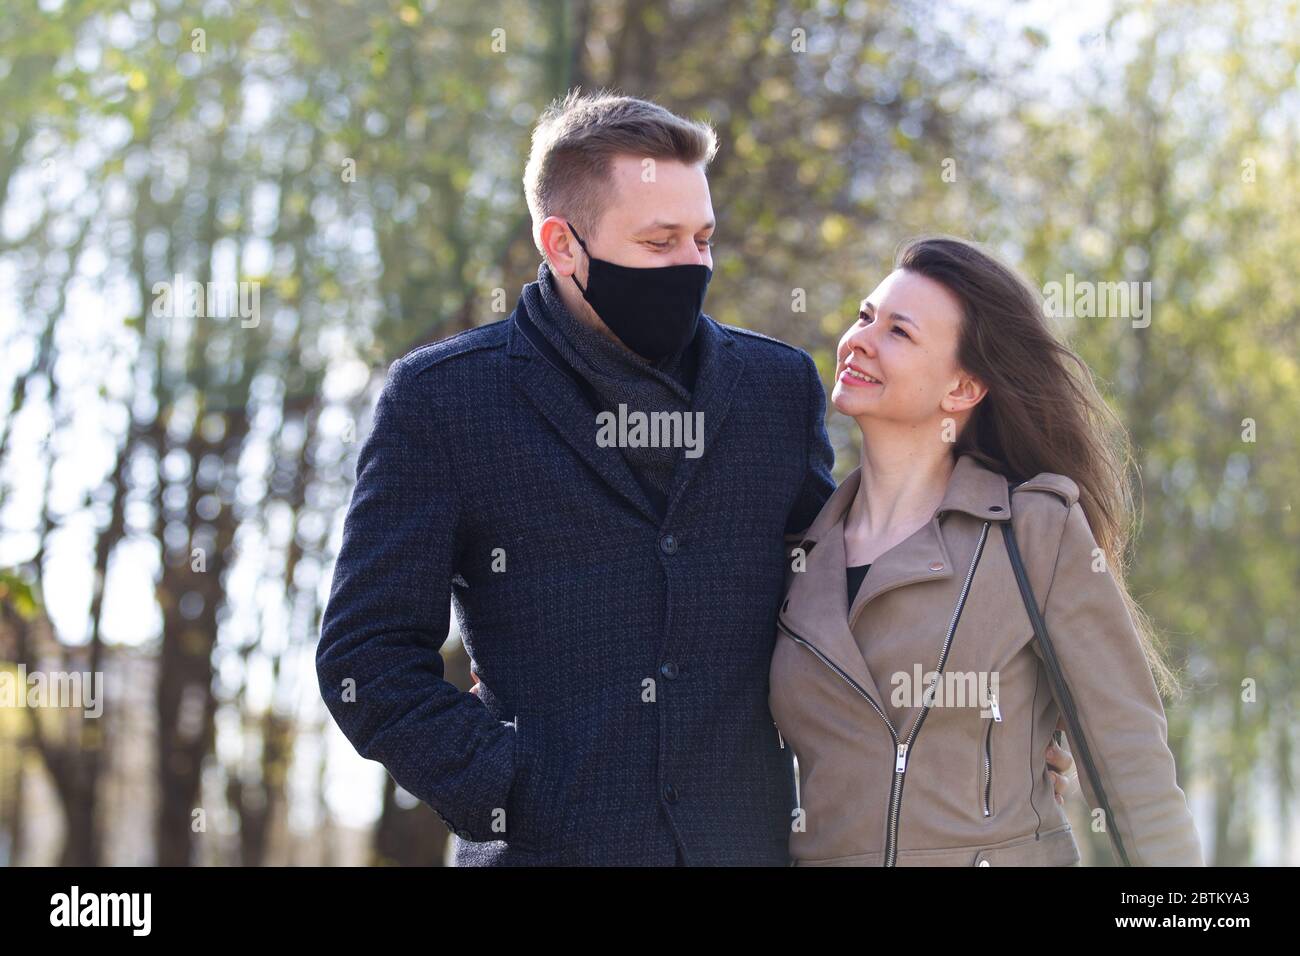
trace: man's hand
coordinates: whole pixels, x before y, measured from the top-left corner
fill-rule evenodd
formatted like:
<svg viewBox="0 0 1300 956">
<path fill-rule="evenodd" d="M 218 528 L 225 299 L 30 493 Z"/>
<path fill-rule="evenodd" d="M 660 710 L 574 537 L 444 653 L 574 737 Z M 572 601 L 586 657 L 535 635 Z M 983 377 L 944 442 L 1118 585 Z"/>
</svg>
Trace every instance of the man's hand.
<svg viewBox="0 0 1300 956">
<path fill-rule="evenodd" d="M 1058 721 L 1054 740 L 1049 741 L 1045 754 L 1049 774 L 1053 783 L 1055 800 L 1060 804 L 1064 805 L 1064 797 L 1075 774 L 1069 773 L 1075 764 L 1071 755 L 1065 747 L 1065 723 L 1063 715 Z"/>
</svg>

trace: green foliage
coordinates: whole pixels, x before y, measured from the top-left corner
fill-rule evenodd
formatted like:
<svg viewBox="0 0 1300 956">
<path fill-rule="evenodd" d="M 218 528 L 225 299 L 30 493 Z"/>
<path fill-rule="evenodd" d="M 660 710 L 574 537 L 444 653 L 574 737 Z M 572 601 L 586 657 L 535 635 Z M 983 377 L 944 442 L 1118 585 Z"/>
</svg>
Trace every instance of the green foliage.
<svg viewBox="0 0 1300 956">
<path fill-rule="evenodd" d="M 102 404 L 126 409 L 139 387 L 153 391 L 133 421 L 153 441 L 170 428 L 178 455 L 217 455 L 234 486 L 242 441 L 266 441 L 278 483 L 266 494 L 302 515 L 343 475 L 347 446 L 316 429 L 330 375 L 358 360 L 377 372 L 412 346 L 500 318 L 538 267 L 520 180 L 536 113 L 571 84 L 613 87 L 715 123 L 722 145 L 709 177 L 719 224 L 708 310 L 718 320 L 770 333 L 811 351 L 825 375 L 859 301 L 889 272 L 898 243 L 919 232 L 949 232 L 988 242 L 1041 284 L 1065 279 L 1152 282 L 1155 310 L 1146 329 L 1118 319 L 1062 319 L 1061 329 L 1094 370 L 1137 446 L 1144 514 L 1130 581 L 1195 691 L 1171 711 L 1171 736 L 1186 774 L 1211 768 L 1220 826 L 1212 841 L 1220 863 L 1252 859 L 1250 787 L 1264 776 L 1291 803 L 1296 709 L 1288 676 L 1299 668 L 1300 518 L 1294 476 L 1300 473 L 1300 174 L 1296 171 L 1300 24 L 1295 5 L 1252 0 L 1121 3 L 1096 35 L 1079 40 L 1048 22 L 1004 31 L 999 12 L 934 14 L 933 5 L 720 0 L 698 4 L 270 0 L 213 5 L 67 0 L 52 13 L 33 0 L 10 0 L 0 21 L 0 199 L 15 228 L 0 238 L 0 257 L 13 265 L 21 319 L 5 340 L 26 343 L 32 381 L 49 379 L 50 393 L 14 386 L 4 428 L 77 383 L 60 358 L 74 337 L 67 299 L 81 254 L 96 249 L 109 263 L 99 280 L 114 310 L 96 347 L 132 369 L 96 383 Z M 260 282 L 262 322 L 161 320 L 150 311 L 150 287 L 179 271 L 203 279 L 234 249 L 238 277 Z M 228 447 L 188 446 L 184 423 L 217 412 Z M 0 593 L 24 617 L 39 612 L 35 588 L 5 571 Z M 856 429 L 831 413 L 842 474 L 856 459 Z M 287 420 L 307 422 L 311 456 L 279 433 Z M 307 557 L 326 562 L 324 533 L 302 545 Z M 313 638 L 314 615 L 295 621 L 299 641 Z M 262 498 L 240 520 L 265 523 Z M 1242 701 L 1242 680 L 1256 681 L 1257 700 Z M 1077 54 L 1078 67 L 1057 70 L 1062 54 Z M 83 177 L 68 195 L 54 185 Z"/>
</svg>

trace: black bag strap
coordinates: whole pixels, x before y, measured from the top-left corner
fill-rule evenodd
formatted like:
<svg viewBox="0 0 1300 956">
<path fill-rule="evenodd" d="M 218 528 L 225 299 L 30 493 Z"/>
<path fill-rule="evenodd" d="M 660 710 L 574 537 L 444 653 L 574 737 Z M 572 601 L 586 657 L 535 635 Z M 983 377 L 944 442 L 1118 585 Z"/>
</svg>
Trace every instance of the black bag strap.
<svg viewBox="0 0 1300 956">
<path fill-rule="evenodd" d="M 1025 607 L 1041 650 L 1053 693 L 1065 717 L 1071 744 L 1082 762 L 1102 809 L 1107 831 L 1117 855 L 1124 866 L 1131 866 L 1103 787 L 1103 782 L 1094 762 L 1075 709 L 1074 702 L 1034 594 L 1020 554 L 1013 527 L 1013 520 L 1000 522 L 1007 551 Z M 1021 482 L 1009 483 L 1009 502 L 1013 491 Z"/>
</svg>

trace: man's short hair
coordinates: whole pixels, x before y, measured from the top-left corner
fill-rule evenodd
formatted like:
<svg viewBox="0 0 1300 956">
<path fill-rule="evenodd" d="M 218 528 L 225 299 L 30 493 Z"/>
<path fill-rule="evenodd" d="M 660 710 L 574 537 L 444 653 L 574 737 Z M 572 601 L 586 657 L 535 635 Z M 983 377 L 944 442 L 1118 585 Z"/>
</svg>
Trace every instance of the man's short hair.
<svg viewBox="0 0 1300 956">
<path fill-rule="evenodd" d="M 575 223 L 584 237 L 598 222 L 612 196 L 611 159 L 623 155 L 707 166 L 717 151 L 717 136 L 710 125 L 680 117 L 655 103 L 602 90 L 592 94 L 583 94 L 576 88 L 544 109 L 533 131 L 531 149 L 524 176 L 525 193 L 533 224 L 534 240 L 541 252 L 539 226 L 546 217 L 557 214 Z"/>
</svg>

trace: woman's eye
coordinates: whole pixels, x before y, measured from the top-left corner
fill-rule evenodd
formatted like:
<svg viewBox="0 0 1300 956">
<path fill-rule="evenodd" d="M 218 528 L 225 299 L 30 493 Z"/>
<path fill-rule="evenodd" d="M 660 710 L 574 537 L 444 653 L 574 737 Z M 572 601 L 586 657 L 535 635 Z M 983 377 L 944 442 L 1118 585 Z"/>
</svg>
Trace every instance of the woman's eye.
<svg viewBox="0 0 1300 956">
<path fill-rule="evenodd" d="M 906 339 L 910 339 L 910 337 L 902 327 L 896 325 L 892 331 L 899 334 Z"/>
<path fill-rule="evenodd" d="M 658 249 L 665 249 L 670 245 L 670 241 L 647 241 L 647 244 Z"/>
<path fill-rule="evenodd" d="M 697 240 L 698 244 L 705 248 L 712 248 L 715 242 L 711 239 L 705 239 L 703 240 Z"/>
</svg>

